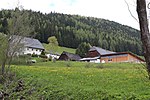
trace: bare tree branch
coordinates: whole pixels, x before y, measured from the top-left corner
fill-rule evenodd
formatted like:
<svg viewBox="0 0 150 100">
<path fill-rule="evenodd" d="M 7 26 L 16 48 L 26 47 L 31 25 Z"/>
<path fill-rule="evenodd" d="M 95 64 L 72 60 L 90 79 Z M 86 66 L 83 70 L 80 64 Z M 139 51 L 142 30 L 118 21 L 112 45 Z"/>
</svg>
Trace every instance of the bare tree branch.
<svg viewBox="0 0 150 100">
<path fill-rule="evenodd" d="M 133 15 L 130 9 L 129 5 L 126 0 L 124 0 L 128 8 L 128 10 L 131 16 L 139 23 L 138 19 Z"/>
</svg>

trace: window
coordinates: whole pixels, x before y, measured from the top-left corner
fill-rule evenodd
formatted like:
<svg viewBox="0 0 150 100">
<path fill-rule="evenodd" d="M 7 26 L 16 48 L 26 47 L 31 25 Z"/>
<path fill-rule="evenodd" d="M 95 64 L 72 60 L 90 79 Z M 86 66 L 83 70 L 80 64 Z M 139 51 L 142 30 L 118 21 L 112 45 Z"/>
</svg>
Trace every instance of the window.
<svg viewBox="0 0 150 100">
<path fill-rule="evenodd" d="M 111 61 L 113 60 L 110 58 L 108 58 L 109 63 Z"/>
</svg>

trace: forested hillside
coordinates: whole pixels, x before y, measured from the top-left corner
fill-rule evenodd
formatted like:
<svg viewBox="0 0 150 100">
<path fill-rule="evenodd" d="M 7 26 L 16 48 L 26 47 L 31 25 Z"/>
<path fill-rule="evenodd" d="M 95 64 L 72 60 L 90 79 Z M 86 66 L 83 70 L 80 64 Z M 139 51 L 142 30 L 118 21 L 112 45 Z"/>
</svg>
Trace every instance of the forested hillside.
<svg viewBox="0 0 150 100">
<path fill-rule="evenodd" d="M 98 46 L 103 48 L 106 49 L 114 51 L 130 51 L 137 54 L 142 54 L 142 50 L 139 31 L 127 26 L 125 26 L 115 22 L 106 20 L 104 19 L 90 17 L 86 17 L 77 15 L 71 15 L 56 13 L 52 12 L 48 14 L 44 14 L 39 12 L 35 12 L 30 10 L 23 10 L 22 13 L 27 12 L 28 12 L 30 16 L 30 20 L 31 20 L 33 25 L 35 28 L 36 35 L 35 38 L 39 39 L 41 42 L 46 43 L 49 36 L 56 36 L 58 40 L 60 46 L 70 47 L 73 48 L 77 48 L 78 46 L 81 42 L 85 42 L 89 43 L 94 46 Z M 0 13 L 0 32 L 5 32 L 3 33 L 7 34 L 7 31 L 8 19 L 12 17 L 11 14 L 16 10 L 1 10 Z"/>
</svg>

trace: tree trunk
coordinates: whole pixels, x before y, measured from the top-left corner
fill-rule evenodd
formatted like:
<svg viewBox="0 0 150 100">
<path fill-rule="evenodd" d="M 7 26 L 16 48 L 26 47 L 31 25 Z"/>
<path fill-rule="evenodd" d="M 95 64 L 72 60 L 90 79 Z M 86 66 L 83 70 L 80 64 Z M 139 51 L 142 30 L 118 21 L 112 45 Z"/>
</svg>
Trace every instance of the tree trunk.
<svg viewBox="0 0 150 100">
<path fill-rule="evenodd" d="M 1 66 L 1 74 L 4 75 L 5 69 L 5 62 L 3 62 Z"/>
<path fill-rule="evenodd" d="M 147 13 L 146 10 L 146 1 L 144 0 L 137 0 L 137 10 L 139 21 L 140 28 L 141 34 L 141 38 L 143 45 L 144 52 L 144 56 L 146 61 L 146 65 L 149 78 L 150 80 L 150 35 L 148 27 Z"/>
</svg>

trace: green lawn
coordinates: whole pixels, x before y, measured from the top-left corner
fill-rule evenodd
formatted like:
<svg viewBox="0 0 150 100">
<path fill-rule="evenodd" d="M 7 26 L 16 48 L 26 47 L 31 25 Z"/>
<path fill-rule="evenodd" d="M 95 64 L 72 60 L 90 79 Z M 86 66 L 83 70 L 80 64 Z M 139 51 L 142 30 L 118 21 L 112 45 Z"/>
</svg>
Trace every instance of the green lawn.
<svg viewBox="0 0 150 100">
<path fill-rule="evenodd" d="M 17 78 L 23 80 L 25 85 L 25 90 L 16 94 L 15 93 L 14 99 L 18 98 L 18 95 L 23 94 L 27 100 L 33 99 L 36 100 L 36 99 L 41 100 L 78 100 L 112 100 L 139 100 L 137 99 L 144 100 L 149 100 L 150 98 L 150 82 L 146 77 L 146 73 L 141 64 L 124 63 L 110 64 L 95 64 L 79 62 L 64 62 L 56 61 L 56 63 L 51 62 L 39 63 L 34 64 L 31 66 L 14 66 L 13 68 L 17 74 Z M 27 92 L 31 91 L 29 94 Z"/>
<path fill-rule="evenodd" d="M 56 52 L 60 54 L 64 51 L 66 51 L 71 53 L 75 53 L 76 49 L 64 47 L 59 46 Z M 47 44 L 43 43 L 43 45 L 47 52 L 50 48 L 49 45 L 50 44 Z"/>
</svg>

